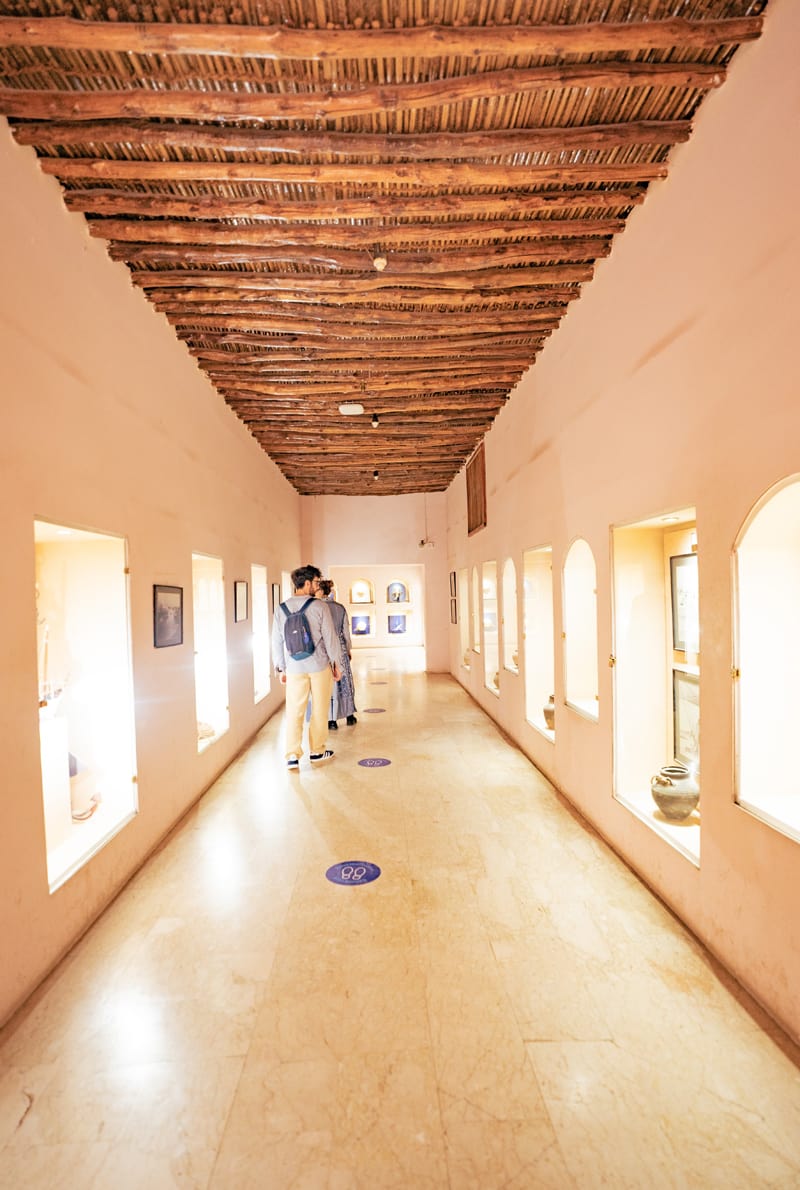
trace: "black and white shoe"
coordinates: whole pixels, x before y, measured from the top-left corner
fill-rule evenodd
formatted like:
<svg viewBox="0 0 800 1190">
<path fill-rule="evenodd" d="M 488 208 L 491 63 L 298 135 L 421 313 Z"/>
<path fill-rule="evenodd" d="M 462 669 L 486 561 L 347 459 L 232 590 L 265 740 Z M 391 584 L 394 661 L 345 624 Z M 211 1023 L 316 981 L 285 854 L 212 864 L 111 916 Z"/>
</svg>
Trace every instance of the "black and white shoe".
<svg viewBox="0 0 800 1190">
<path fill-rule="evenodd" d="M 290 772 L 299 772 L 299 759 L 294 753 L 287 758 L 287 770 Z"/>
<path fill-rule="evenodd" d="M 326 762 L 332 759 L 334 756 L 333 750 L 327 749 L 321 753 L 310 753 L 310 760 L 312 764 L 318 764 Z"/>
<path fill-rule="evenodd" d="M 328 730 L 338 730 L 338 724 L 336 720 L 328 720 Z"/>
<path fill-rule="evenodd" d="M 352 726 L 357 724 L 357 719 L 354 713 L 350 715 L 348 715 L 346 721 L 348 726 Z"/>
</svg>

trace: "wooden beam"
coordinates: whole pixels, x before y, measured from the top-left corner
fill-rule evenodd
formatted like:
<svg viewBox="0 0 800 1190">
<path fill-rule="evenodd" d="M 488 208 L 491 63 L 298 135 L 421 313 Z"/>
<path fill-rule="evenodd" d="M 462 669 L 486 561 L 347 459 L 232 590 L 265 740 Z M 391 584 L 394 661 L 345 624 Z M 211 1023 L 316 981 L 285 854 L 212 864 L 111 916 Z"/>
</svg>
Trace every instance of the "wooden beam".
<svg viewBox="0 0 800 1190">
<path fill-rule="evenodd" d="M 296 350 L 307 349 L 310 353 L 316 346 L 316 358 L 323 360 L 329 355 L 340 356 L 349 349 L 357 358 L 394 358 L 427 359 L 436 355 L 456 358 L 489 348 L 533 351 L 535 345 L 528 334 L 499 336 L 495 340 L 466 336 L 453 336 L 441 342 L 435 339 L 419 340 L 402 339 L 394 341 L 387 340 L 377 342 L 366 338 L 357 341 L 310 339 L 292 334 L 267 340 L 264 336 L 240 332 L 198 333 L 179 329 L 175 332 L 178 338 L 191 344 L 194 340 L 205 339 L 217 345 L 226 343 L 258 347 L 259 351 L 272 343 L 277 351 L 290 347 Z M 202 349 L 207 346 L 194 343 Z"/>
<path fill-rule="evenodd" d="M 147 195 L 99 188 L 87 190 L 66 190 L 64 202 L 70 210 L 101 215 L 131 215 L 201 219 L 243 219 L 296 223 L 302 221 L 394 219 L 398 213 L 396 198 L 354 198 L 291 202 L 269 196 L 258 198 L 239 198 L 226 195 L 210 194 L 198 197 L 158 194 Z M 459 216 L 516 217 L 583 208 L 602 210 L 623 210 L 642 202 L 646 191 L 642 187 L 623 186 L 605 190 L 576 189 L 532 194 L 518 190 L 507 193 L 404 195 L 403 218 L 440 218 L 444 215 Z"/>
<path fill-rule="evenodd" d="M 637 144 L 670 145 L 688 140 L 692 124 L 685 120 L 650 120 L 571 127 L 547 127 L 455 133 L 385 134 L 349 133 L 315 130 L 291 132 L 255 128 L 139 121 L 107 121 L 33 121 L 13 126 L 12 130 L 18 144 L 38 146 L 96 144 L 129 144 L 221 152 L 274 153 L 303 156 L 385 157 L 416 160 L 496 158 L 511 155 L 580 150 L 610 150 Z"/>
<path fill-rule="evenodd" d="M 315 120 L 362 116 L 472 102 L 548 90 L 577 89 L 679 88 L 706 91 L 722 84 L 726 71 L 718 65 L 695 62 L 674 63 L 605 62 L 487 71 L 465 76 L 404 84 L 363 84 L 344 90 L 327 85 L 308 92 L 202 91 L 156 91 L 147 89 L 75 91 L 0 88 L 0 113 L 13 118 L 74 120 L 119 118 L 208 119 Z"/>
<path fill-rule="evenodd" d="M 185 304 L 187 303 L 154 303 L 163 314 L 185 323 L 197 317 L 259 317 L 269 321 L 273 318 L 288 320 L 293 318 L 332 327 L 340 322 L 354 327 L 392 329 L 418 328 L 420 319 L 419 311 L 342 310 L 334 305 L 269 303 L 254 308 L 254 303 Z M 449 311 L 438 314 L 426 310 L 426 324 L 450 330 L 457 327 L 474 328 L 488 323 L 495 327 L 527 325 L 541 325 L 554 328 L 565 311 L 565 307 L 546 306 L 540 309 L 488 310 L 465 313 Z"/>
<path fill-rule="evenodd" d="M 541 185 L 582 185 L 588 183 L 644 183 L 667 177 L 667 164 L 649 162 L 624 164 L 556 165 L 505 165 L 466 163 L 452 165 L 437 163 L 378 164 L 307 164 L 297 163 L 121 160 L 101 158 L 45 158 L 39 159 L 43 172 L 63 180 L 97 178 L 121 181 L 200 181 L 273 183 L 277 185 L 386 186 L 460 188 L 520 188 Z"/>
<path fill-rule="evenodd" d="M 340 286 L 347 285 L 364 292 L 379 290 L 399 282 L 413 288 L 430 289 L 456 289 L 464 291 L 473 288 L 493 288 L 505 289 L 589 281 L 594 273 L 591 264 L 537 265 L 507 269 L 487 267 L 440 273 L 432 262 L 421 266 L 424 272 L 398 271 L 389 264 L 383 273 L 344 275 L 335 279 L 319 278 L 329 282 L 329 288 L 317 283 L 313 286 L 319 292 L 335 293 Z M 177 260 L 185 264 L 207 264 L 221 261 L 215 249 L 149 249 L 145 247 L 130 254 L 126 253 L 124 259 L 138 262 L 161 263 Z M 285 285 L 294 274 L 259 274 L 280 279 Z M 183 274 L 183 282 L 194 281 L 194 273 L 187 269 Z M 227 279 L 235 274 L 219 272 L 217 277 Z M 245 253 L 239 263 L 250 263 L 250 257 Z M 226 256 L 225 264 L 237 263 Z"/>
<path fill-rule="evenodd" d="M 424 25 L 406 28 L 296 29 L 281 25 L 254 25 L 78 20 L 67 17 L 7 17 L 0 18 L 0 45 L 143 54 L 240 57 L 286 61 L 312 61 L 367 60 L 379 58 L 433 58 L 461 56 L 474 60 L 500 55 L 509 57 L 638 51 L 645 49 L 704 49 L 751 40 L 760 36 L 762 17 L 691 21 L 678 18 L 630 23 L 599 22 L 557 25 L 484 25 L 464 26 Z"/>
<path fill-rule="evenodd" d="M 568 239 L 579 238 L 583 244 L 593 237 L 607 237 L 621 231 L 625 225 L 622 219 L 482 221 L 419 223 L 380 227 L 341 224 L 304 224 L 298 225 L 264 224 L 232 227 L 208 222 L 190 224 L 165 220 L 135 221 L 91 218 L 88 222 L 90 234 L 96 238 L 119 242 L 190 244 L 243 244 L 261 247 L 283 247 L 324 246 L 345 248 L 362 247 L 370 250 L 371 255 L 395 245 L 443 243 L 470 245 L 471 241 L 489 242 L 546 241 L 550 249 L 559 247 L 559 236 Z"/>
<path fill-rule="evenodd" d="M 554 287 L 547 289 L 517 289 L 501 293 L 489 292 L 483 297 L 475 293 L 461 295 L 448 290 L 440 294 L 409 289 L 383 290 L 376 294 L 343 293 L 339 295 L 307 293 L 301 290 L 269 290 L 263 292 L 230 288 L 187 289 L 171 288 L 147 290 L 148 299 L 160 310 L 185 308 L 187 312 L 200 305 L 226 302 L 238 305 L 243 313 L 254 312 L 268 305 L 278 308 L 297 309 L 308 304 L 309 308 L 340 309 L 347 307 L 357 317 L 362 310 L 366 313 L 420 312 L 437 311 L 442 312 L 468 310 L 473 313 L 516 310 L 522 314 L 549 309 L 555 317 L 565 313 L 567 304 L 579 295 L 580 290 Z"/>
</svg>

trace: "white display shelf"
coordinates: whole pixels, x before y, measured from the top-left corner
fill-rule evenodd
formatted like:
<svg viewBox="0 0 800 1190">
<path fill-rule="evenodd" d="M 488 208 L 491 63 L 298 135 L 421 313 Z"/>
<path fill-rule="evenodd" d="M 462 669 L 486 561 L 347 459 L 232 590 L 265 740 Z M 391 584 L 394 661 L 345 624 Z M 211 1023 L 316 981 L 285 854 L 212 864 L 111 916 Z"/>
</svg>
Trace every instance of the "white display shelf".
<svg viewBox="0 0 800 1190">
<path fill-rule="evenodd" d="M 111 804 L 101 804 L 95 814 L 85 822 L 72 822 L 70 837 L 53 850 L 48 852 L 47 865 L 49 890 L 52 894 L 96 854 L 120 831 L 136 817 L 136 809 L 119 818 Z"/>
<path fill-rule="evenodd" d="M 599 709 L 597 699 L 575 699 L 573 700 L 566 700 L 566 705 L 584 717 L 595 722 L 599 719 Z"/>
<path fill-rule="evenodd" d="M 677 822 L 667 819 L 657 807 L 649 790 L 643 791 L 634 791 L 616 796 L 616 800 L 653 830 L 696 866 L 700 867 L 700 816 L 699 809 L 695 809 L 685 820 Z"/>
<path fill-rule="evenodd" d="M 736 804 L 742 809 L 781 833 L 800 843 L 800 794 L 775 794 L 763 793 L 761 802 L 757 805 L 740 798 Z"/>
</svg>

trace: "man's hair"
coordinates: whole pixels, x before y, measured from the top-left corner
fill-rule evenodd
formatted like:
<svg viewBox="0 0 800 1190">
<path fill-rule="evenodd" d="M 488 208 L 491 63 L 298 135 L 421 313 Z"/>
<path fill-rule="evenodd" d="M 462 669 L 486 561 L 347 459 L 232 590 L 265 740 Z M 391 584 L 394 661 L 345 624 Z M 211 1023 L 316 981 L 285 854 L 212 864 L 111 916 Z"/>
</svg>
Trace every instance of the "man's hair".
<svg viewBox="0 0 800 1190">
<path fill-rule="evenodd" d="M 308 564 L 295 569 L 291 574 L 291 580 L 295 591 L 300 589 L 308 582 L 312 581 L 321 577 L 321 571 L 312 565 Z"/>
</svg>

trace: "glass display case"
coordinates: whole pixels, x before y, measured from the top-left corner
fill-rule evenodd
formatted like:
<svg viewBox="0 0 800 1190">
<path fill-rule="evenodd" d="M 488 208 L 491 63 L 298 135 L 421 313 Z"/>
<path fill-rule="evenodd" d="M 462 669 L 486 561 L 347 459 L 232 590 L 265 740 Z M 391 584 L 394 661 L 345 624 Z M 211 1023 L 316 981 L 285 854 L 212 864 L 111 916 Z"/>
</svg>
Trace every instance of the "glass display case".
<svg viewBox="0 0 800 1190">
<path fill-rule="evenodd" d="M 523 556 L 523 625 L 526 720 L 552 740 L 555 738 L 554 679 L 554 613 L 552 567 L 552 549 L 549 545 L 526 551 Z"/>
</svg>

